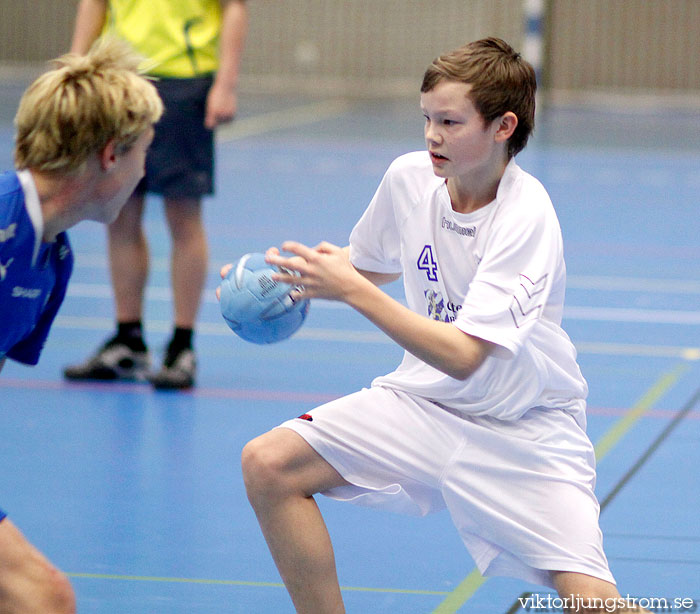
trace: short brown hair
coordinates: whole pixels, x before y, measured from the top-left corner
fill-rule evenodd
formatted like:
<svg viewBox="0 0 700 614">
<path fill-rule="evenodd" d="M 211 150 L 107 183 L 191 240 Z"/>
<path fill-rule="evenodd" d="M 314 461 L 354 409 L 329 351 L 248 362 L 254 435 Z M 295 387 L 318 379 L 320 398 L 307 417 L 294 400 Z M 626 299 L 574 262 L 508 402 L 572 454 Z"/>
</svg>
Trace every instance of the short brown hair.
<svg viewBox="0 0 700 614">
<path fill-rule="evenodd" d="M 513 112 L 518 118 L 518 124 L 508 143 L 508 157 L 512 157 L 524 148 L 530 135 L 534 128 L 536 79 L 533 67 L 526 61 L 507 43 L 501 39 L 490 37 L 470 43 L 436 58 L 425 72 L 421 88 L 422 93 L 430 91 L 442 80 L 462 82 L 470 85 L 469 98 L 487 123 L 509 111 Z"/>
<path fill-rule="evenodd" d="M 163 111 L 162 102 L 153 84 L 140 73 L 139 68 L 142 58 L 125 42 L 112 38 L 99 39 L 86 55 L 67 54 L 53 61 L 55 67 L 37 78 L 22 96 L 15 119 L 16 135 L 14 156 L 17 169 L 32 168 L 46 172 L 72 172 L 78 170 L 91 155 L 102 150 L 113 139 L 119 151 L 128 150 L 148 128 L 158 121 Z"/>
</svg>

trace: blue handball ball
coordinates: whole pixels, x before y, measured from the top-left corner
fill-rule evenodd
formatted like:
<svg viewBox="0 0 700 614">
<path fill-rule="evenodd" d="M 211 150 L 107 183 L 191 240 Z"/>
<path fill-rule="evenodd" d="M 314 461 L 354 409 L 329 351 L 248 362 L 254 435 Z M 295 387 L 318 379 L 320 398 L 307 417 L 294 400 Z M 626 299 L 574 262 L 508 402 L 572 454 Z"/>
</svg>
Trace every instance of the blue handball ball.
<svg viewBox="0 0 700 614">
<path fill-rule="evenodd" d="M 271 276 L 280 269 L 265 262 L 264 254 L 258 253 L 250 253 L 241 257 L 234 265 L 220 285 L 220 306 L 222 315 L 227 324 L 238 336 L 247 341 L 258 344 L 276 343 L 289 337 L 301 327 L 309 311 L 309 300 L 294 301 L 290 294 L 296 288 L 292 285 L 276 282 Z"/>
</svg>

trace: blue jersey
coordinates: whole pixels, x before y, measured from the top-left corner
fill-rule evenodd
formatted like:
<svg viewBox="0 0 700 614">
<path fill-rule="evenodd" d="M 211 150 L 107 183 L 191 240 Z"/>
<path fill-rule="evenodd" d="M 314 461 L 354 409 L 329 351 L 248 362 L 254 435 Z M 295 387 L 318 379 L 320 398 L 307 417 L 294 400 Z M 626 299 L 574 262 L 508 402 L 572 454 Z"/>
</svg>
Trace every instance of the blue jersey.
<svg viewBox="0 0 700 614">
<path fill-rule="evenodd" d="M 37 364 L 52 323 L 65 296 L 66 288 L 72 271 L 73 259 L 67 235 L 63 232 L 59 234 L 54 242 L 46 243 L 42 241 L 43 219 L 35 186 L 28 171 L 0 174 L 0 359 L 4 356 L 31 365 Z"/>
</svg>

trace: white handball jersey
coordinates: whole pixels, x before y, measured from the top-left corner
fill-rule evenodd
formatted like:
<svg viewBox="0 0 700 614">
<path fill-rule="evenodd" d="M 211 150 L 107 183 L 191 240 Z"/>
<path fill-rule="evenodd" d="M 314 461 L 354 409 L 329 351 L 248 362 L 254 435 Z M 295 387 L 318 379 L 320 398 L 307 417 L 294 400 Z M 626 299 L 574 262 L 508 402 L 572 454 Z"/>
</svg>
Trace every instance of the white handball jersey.
<svg viewBox="0 0 700 614">
<path fill-rule="evenodd" d="M 453 211 L 445 180 L 435 176 L 427 151 L 406 154 L 392 162 L 371 202 L 350 235 L 351 263 L 361 270 L 386 273 L 402 273 L 408 306 L 414 311 L 436 320 L 450 322 L 466 333 L 494 343 L 498 347 L 466 381 L 454 379 L 406 352 L 396 371 L 375 379 L 373 384 L 394 388 L 434 401 L 440 405 L 470 415 L 486 415 L 505 420 L 515 420 L 532 407 L 558 408 L 570 412 L 584 429 L 587 386 L 576 361 L 576 350 L 561 325 L 566 276 L 561 231 L 551 200 L 541 183 L 511 160 L 505 170 L 493 202 L 472 213 L 464 214 Z"/>
</svg>

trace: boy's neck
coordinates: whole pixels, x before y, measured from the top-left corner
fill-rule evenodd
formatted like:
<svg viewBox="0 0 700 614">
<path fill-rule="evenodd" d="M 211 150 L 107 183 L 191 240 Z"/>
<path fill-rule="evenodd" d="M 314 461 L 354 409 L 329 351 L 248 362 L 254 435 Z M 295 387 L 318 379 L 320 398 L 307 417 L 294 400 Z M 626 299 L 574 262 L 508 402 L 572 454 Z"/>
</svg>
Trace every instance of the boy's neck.
<svg viewBox="0 0 700 614">
<path fill-rule="evenodd" d="M 87 185 L 70 175 L 64 175 L 56 173 L 45 173 L 34 169 L 30 169 L 38 193 L 44 224 L 44 234 L 41 240 L 48 242 L 55 240 L 56 235 L 76 224 L 81 219 L 80 212 L 86 199 Z M 82 178 L 84 174 L 80 172 L 77 176 Z"/>
<path fill-rule="evenodd" d="M 502 166 L 497 167 L 491 175 L 483 177 L 471 176 L 467 178 L 463 177 L 451 177 L 445 179 L 453 210 L 459 213 L 471 213 L 491 203 L 496 197 L 499 184 L 508 163 L 507 159 Z"/>
</svg>

